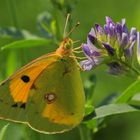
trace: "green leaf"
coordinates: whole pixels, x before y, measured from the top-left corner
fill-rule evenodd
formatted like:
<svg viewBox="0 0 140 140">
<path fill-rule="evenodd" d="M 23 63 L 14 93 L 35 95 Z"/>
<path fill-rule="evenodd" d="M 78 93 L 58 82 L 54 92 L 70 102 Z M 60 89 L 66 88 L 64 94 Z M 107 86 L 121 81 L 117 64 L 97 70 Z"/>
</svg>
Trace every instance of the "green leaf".
<svg viewBox="0 0 140 140">
<path fill-rule="evenodd" d="M 139 93 L 135 95 L 131 98 L 131 101 L 129 101 L 129 104 L 133 105 L 140 106 L 140 93 Z"/>
<path fill-rule="evenodd" d="M 4 137 L 9 124 L 5 125 L 1 130 L 0 133 L 0 140 L 4 140 Z"/>
<path fill-rule="evenodd" d="M 0 50 L 1 48 L 1 47 L 14 41 L 16 41 L 16 39 L 15 39 L 10 36 L 0 36 Z"/>
<path fill-rule="evenodd" d="M 139 93 L 135 95 L 134 95 L 131 100 L 135 101 L 139 101 L 140 103 L 140 93 Z"/>
<path fill-rule="evenodd" d="M 110 105 L 106 105 L 96 108 L 95 111 L 96 115 L 93 119 L 95 120 L 96 119 L 102 118 L 113 115 L 122 114 L 126 113 L 139 111 L 139 109 L 137 107 L 126 104 L 108 104 Z"/>
<path fill-rule="evenodd" d="M 17 66 L 17 59 L 18 61 L 17 56 L 15 51 L 10 51 L 7 57 L 6 68 L 7 68 L 6 71 L 6 75 L 9 76 L 16 70 Z"/>
<path fill-rule="evenodd" d="M 140 92 L 140 80 L 138 80 L 136 81 L 129 86 L 122 94 L 123 95 L 121 95 L 117 98 L 116 103 L 125 103 L 129 101 L 134 95 Z"/>
<path fill-rule="evenodd" d="M 3 49 L 14 48 L 20 48 L 35 47 L 49 45 L 52 41 L 46 39 L 40 38 L 36 38 L 38 39 L 31 39 L 19 40 L 6 45 L 1 48 L 3 51 Z"/>
<path fill-rule="evenodd" d="M 107 120 L 109 119 L 107 117 L 115 116 L 121 114 L 129 113 L 138 112 L 140 110 L 140 106 L 135 105 L 121 104 L 108 104 L 110 105 L 105 105 L 97 108 L 92 112 L 85 117 L 83 123 L 86 124 L 87 127 L 91 129 L 93 129 L 94 132 L 98 131 L 98 129 L 101 129 L 99 128 L 104 127 L 104 125 L 100 125 L 100 123 L 102 123 L 106 121 Z M 98 120 L 99 119 L 101 120 Z"/>
</svg>

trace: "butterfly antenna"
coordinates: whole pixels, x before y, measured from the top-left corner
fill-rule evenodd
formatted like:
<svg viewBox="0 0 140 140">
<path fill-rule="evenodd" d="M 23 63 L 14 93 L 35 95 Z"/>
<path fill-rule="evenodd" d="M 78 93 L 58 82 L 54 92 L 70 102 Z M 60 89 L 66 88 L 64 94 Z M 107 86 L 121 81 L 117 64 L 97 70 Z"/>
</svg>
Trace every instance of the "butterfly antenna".
<svg viewBox="0 0 140 140">
<path fill-rule="evenodd" d="M 77 28 L 80 24 L 80 22 L 78 22 L 75 24 L 76 25 L 72 27 L 72 28 L 66 36 L 66 38 Z"/>
<path fill-rule="evenodd" d="M 65 38 L 66 34 L 66 30 L 68 22 L 70 18 L 70 14 L 68 12 L 67 16 L 64 28 L 63 38 Z"/>
<path fill-rule="evenodd" d="M 73 44 L 80 43 L 80 40 L 75 40 L 77 41 L 73 41 Z"/>
</svg>

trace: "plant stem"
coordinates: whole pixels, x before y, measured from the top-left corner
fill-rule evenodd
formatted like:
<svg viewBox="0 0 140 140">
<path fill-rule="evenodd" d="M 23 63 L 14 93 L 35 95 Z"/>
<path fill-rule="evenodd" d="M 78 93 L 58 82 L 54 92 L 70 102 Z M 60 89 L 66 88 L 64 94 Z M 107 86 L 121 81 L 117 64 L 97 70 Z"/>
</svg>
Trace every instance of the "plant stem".
<svg viewBox="0 0 140 140">
<path fill-rule="evenodd" d="M 78 128 L 79 128 L 80 138 L 80 140 L 93 140 L 91 130 L 86 128 L 86 126 L 81 124 Z"/>
<path fill-rule="evenodd" d="M 140 71 L 134 67 L 131 66 L 124 62 L 125 61 L 119 60 L 120 62 L 132 70 L 137 74 L 140 75 Z"/>
<path fill-rule="evenodd" d="M 86 140 L 84 138 L 83 129 L 82 131 L 82 126 L 80 126 L 78 127 L 80 135 L 80 140 Z"/>
</svg>

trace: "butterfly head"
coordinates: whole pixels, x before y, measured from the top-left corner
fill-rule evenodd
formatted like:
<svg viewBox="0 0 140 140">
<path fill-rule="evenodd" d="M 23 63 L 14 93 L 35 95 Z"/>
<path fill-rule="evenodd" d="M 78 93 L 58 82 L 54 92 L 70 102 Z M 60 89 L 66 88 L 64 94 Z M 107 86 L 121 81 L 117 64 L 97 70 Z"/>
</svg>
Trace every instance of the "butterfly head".
<svg viewBox="0 0 140 140">
<path fill-rule="evenodd" d="M 70 14 L 68 14 L 67 17 L 64 29 L 64 33 L 63 36 L 64 38 L 60 45 L 61 46 L 57 49 L 56 53 L 63 56 L 70 56 L 72 54 L 73 48 L 73 43 L 72 39 L 69 38 L 70 34 L 75 30 L 75 28 L 79 26 L 80 24 L 78 21 L 75 25 L 75 27 L 74 25 L 68 33 L 66 33 L 66 30 L 67 24 L 70 18 Z"/>
<path fill-rule="evenodd" d="M 73 48 L 73 43 L 72 39 L 68 38 L 65 38 L 63 42 L 62 41 L 63 45 L 63 49 L 71 51 Z"/>
<path fill-rule="evenodd" d="M 72 39 L 71 39 L 67 37 L 68 38 L 66 38 L 61 42 L 60 46 L 56 51 L 57 54 L 64 56 L 68 56 L 72 53 L 73 47 L 73 43 Z"/>
<path fill-rule="evenodd" d="M 64 51 L 66 51 L 71 52 L 73 49 L 73 40 L 69 38 L 65 38 L 62 42 L 61 44 Z"/>
</svg>

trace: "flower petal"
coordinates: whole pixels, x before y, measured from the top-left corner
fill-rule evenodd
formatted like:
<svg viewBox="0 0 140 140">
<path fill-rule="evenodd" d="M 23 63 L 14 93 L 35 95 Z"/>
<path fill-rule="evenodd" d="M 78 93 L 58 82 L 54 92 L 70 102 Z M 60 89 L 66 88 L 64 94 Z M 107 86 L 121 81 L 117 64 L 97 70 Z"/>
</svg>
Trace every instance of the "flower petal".
<svg viewBox="0 0 140 140">
<path fill-rule="evenodd" d="M 89 33 L 87 39 L 87 44 L 94 44 L 96 42 L 97 38 L 96 37 L 95 30 L 92 28 Z"/>
<path fill-rule="evenodd" d="M 95 46 L 89 39 L 87 36 L 87 45 L 94 51 L 98 51 L 100 50 L 96 47 Z"/>
<path fill-rule="evenodd" d="M 134 40 L 131 44 L 129 48 L 126 48 L 125 53 L 125 55 L 129 58 L 131 58 L 133 54 L 133 52 L 134 46 L 136 41 Z"/>
<path fill-rule="evenodd" d="M 95 62 L 91 59 L 86 60 L 82 61 L 81 60 L 80 64 L 83 70 L 88 71 L 92 69 L 92 68 L 96 66 Z"/>
<path fill-rule="evenodd" d="M 106 43 L 102 43 L 106 49 L 109 54 L 109 55 L 114 56 L 115 52 L 115 51 L 110 45 Z"/>
<path fill-rule="evenodd" d="M 88 35 L 88 39 L 89 39 L 91 43 L 95 44 L 95 43 L 97 40 L 98 39 L 90 34 Z"/>
<path fill-rule="evenodd" d="M 99 57 L 97 56 L 101 56 L 101 53 L 100 53 L 96 51 L 94 51 L 93 53 L 92 51 L 92 56 Z"/>
<path fill-rule="evenodd" d="M 126 25 L 126 20 L 124 19 L 122 19 L 122 32 L 129 34 L 128 33 L 128 29 Z"/>
<path fill-rule="evenodd" d="M 91 28 L 90 32 L 89 33 L 90 35 L 96 37 L 96 36 L 94 28 Z"/>
<path fill-rule="evenodd" d="M 90 59 L 92 58 L 85 60 L 80 62 L 80 66 L 81 66 L 83 70 L 87 71 L 92 69 L 93 68 L 94 68 L 102 62 L 104 60 L 101 58 L 97 59 L 97 58 L 92 59 L 94 58 Z"/>
<path fill-rule="evenodd" d="M 108 16 L 106 16 L 106 24 L 108 25 L 112 24 L 115 25 L 112 19 Z"/>
<path fill-rule="evenodd" d="M 130 40 L 132 43 L 135 39 L 136 41 L 137 35 L 137 31 L 135 27 L 132 27 L 130 33 Z"/>
<path fill-rule="evenodd" d="M 98 24 L 95 24 L 95 28 L 98 34 L 102 36 L 104 35 L 104 31 L 102 27 Z"/>
<path fill-rule="evenodd" d="M 83 44 L 82 47 L 83 50 L 86 56 L 91 56 L 91 51 L 88 45 L 87 44 Z"/>
<path fill-rule="evenodd" d="M 133 55 L 133 51 L 134 47 L 136 41 L 134 40 L 131 44 L 129 48 L 130 52 L 131 57 Z"/>
<path fill-rule="evenodd" d="M 117 23 L 116 26 L 116 32 L 119 43 L 121 42 L 122 34 L 122 25 L 119 23 Z"/>
<path fill-rule="evenodd" d="M 138 31 L 137 33 L 137 57 L 139 64 L 140 62 L 140 33 Z"/>
<path fill-rule="evenodd" d="M 105 33 L 108 34 L 109 34 L 109 26 L 105 24 L 104 27 Z"/>
<path fill-rule="evenodd" d="M 110 36 L 115 36 L 116 32 L 115 30 L 115 26 L 112 24 L 110 24 L 110 33 L 109 31 Z"/>
<path fill-rule="evenodd" d="M 125 47 L 128 43 L 129 39 L 128 38 L 128 34 L 123 32 L 122 35 L 121 46 Z"/>
<path fill-rule="evenodd" d="M 110 17 L 107 16 L 106 19 L 106 25 L 104 25 L 104 29 L 106 34 L 110 36 L 111 38 L 115 36 L 116 34 L 115 24 Z"/>
</svg>

